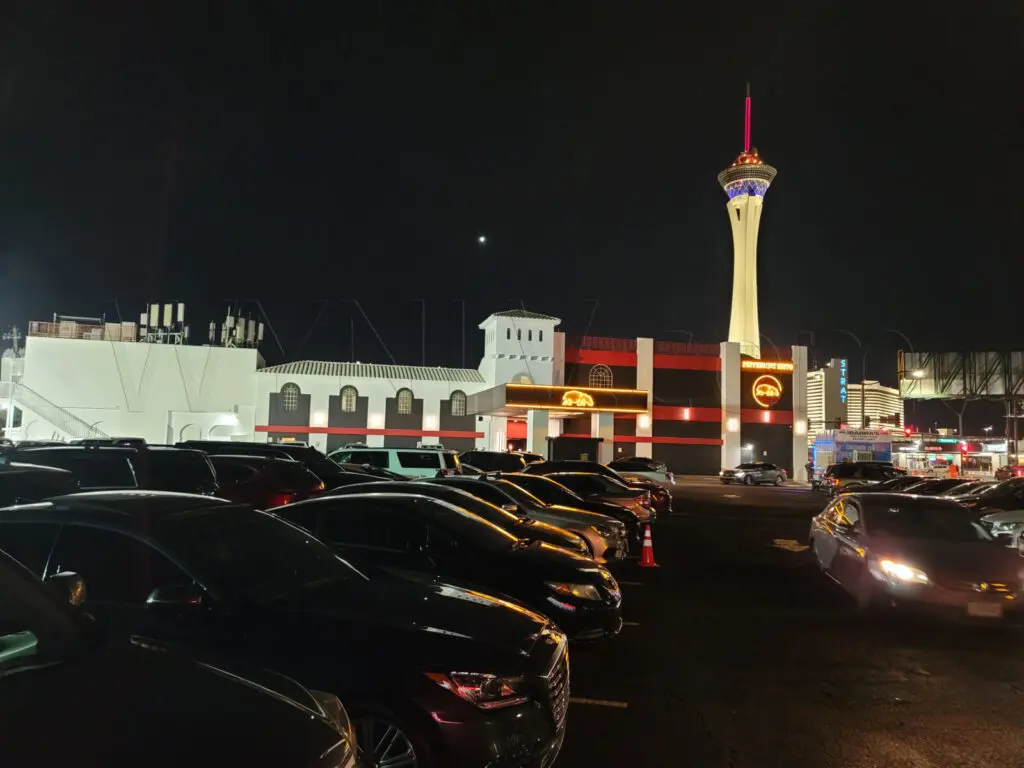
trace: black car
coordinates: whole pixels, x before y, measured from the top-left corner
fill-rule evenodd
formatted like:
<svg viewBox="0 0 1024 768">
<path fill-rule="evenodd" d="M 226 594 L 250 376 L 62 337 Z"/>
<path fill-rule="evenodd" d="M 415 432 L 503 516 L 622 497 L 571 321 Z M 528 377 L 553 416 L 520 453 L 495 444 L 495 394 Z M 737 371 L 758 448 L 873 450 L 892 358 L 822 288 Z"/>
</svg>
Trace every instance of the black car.
<svg viewBox="0 0 1024 768">
<path fill-rule="evenodd" d="M 81 581 L 69 576 L 51 580 L 49 590 L 28 570 L 0 551 L 0 750 L 0 765 L 24 768 L 49 768 L 57 765 L 166 768 L 221 763 L 220 754 L 231 756 L 231 762 L 246 765 L 354 768 L 356 759 L 354 736 L 344 709 L 333 695 L 310 691 L 288 678 L 261 670 L 244 670 L 206 660 L 192 660 L 162 645 L 107 637 L 88 617 L 68 604 L 69 591 L 61 596 L 57 588 L 72 585 L 81 596 Z M 42 725 L 54 720 L 56 709 L 71 707 L 61 721 L 59 738 L 48 738 Z"/>
<path fill-rule="evenodd" d="M 518 537 L 459 506 L 430 497 L 395 493 L 379 493 L 368 487 L 366 493 L 322 498 L 277 509 L 275 513 L 305 527 L 358 566 L 397 572 L 413 572 L 431 578 L 450 580 L 494 594 L 507 595 L 551 617 L 575 641 L 589 641 L 614 636 L 621 630 L 621 595 L 615 579 L 607 569 L 588 558 L 554 546 Z"/>
<path fill-rule="evenodd" d="M 916 495 L 937 496 L 968 482 L 966 479 L 956 478 L 940 478 L 922 479 L 918 478 L 918 482 L 904 487 L 901 492 Z"/>
<path fill-rule="evenodd" d="M 631 540 L 639 540 L 643 534 L 643 523 L 636 511 L 610 502 L 584 498 L 550 477 L 530 474 L 515 473 L 513 474 L 498 474 L 496 477 L 506 480 L 525 490 L 546 504 L 563 506 L 581 509 L 614 518 L 625 525 Z"/>
<path fill-rule="evenodd" d="M 323 481 L 328 489 L 336 487 L 336 478 L 347 471 L 315 448 L 304 444 L 203 440 L 191 440 L 177 443 L 175 447 L 196 449 L 208 454 L 251 455 L 281 458 L 286 457 L 303 464 Z"/>
<path fill-rule="evenodd" d="M 414 495 L 423 495 L 442 500 L 463 508 L 504 529 L 516 537 L 545 543 L 564 548 L 588 557 L 590 552 L 584 539 L 578 535 L 566 530 L 513 513 L 458 488 L 436 484 L 435 481 L 395 482 L 380 481 L 369 484 L 364 483 L 334 490 L 325 495 L 337 496 L 375 492 L 402 493 Z"/>
<path fill-rule="evenodd" d="M 280 670 L 302 684 L 343 697 L 370 766 L 391 765 L 551 765 L 561 745 L 568 699 L 567 638 L 545 618 L 523 607 L 447 584 L 362 574 L 309 534 L 277 516 L 211 497 L 149 492 L 107 492 L 60 497 L 45 503 L 0 509 L 0 546 L 46 579 L 60 572 L 77 572 L 88 582 L 87 610 L 112 629 L 224 654 L 249 664 Z"/>
<path fill-rule="evenodd" d="M 907 475 L 896 475 L 880 482 L 869 484 L 861 484 L 853 483 L 840 487 L 839 493 L 898 493 L 906 491 L 907 489 L 920 483 L 923 478 Z"/>
<path fill-rule="evenodd" d="M 969 509 L 979 513 L 1002 511 L 1011 511 L 1024 508 L 1024 477 L 1016 477 L 985 488 L 974 494 L 956 497 L 956 501 Z"/>
<path fill-rule="evenodd" d="M 54 468 L 8 461 L 4 455 L 0 453 L 0 506 L 5 506 L 41 500 L 54 496 L 58 496 L 78 492 L 80 484 L 69 471 Z"/>
<path fill-rule="evenodd" d="M 526 458 L 516 453 L 493 451 L 474 450 L 461 453 L 459 457 L 460 462 L 467 463 L 476 468 L 485 472 L 521 472 L 527 465 Z"/>
<path fill-rule="evenodd" d="M 636 476 L 631 478 L 625 477 L 617 470 L 598 462 L 579 460 L 559 460 L 531 464 L 522 471 L 526 473 L 547 476 L 565 473 L 589 473 L 598 474 L 634 489 L 646 491 L 649 499 L 651 509 L 660 514 L 670 514 L 672 510 L 672 495 L 659 483 L 647 478 Z"/>
</svg>

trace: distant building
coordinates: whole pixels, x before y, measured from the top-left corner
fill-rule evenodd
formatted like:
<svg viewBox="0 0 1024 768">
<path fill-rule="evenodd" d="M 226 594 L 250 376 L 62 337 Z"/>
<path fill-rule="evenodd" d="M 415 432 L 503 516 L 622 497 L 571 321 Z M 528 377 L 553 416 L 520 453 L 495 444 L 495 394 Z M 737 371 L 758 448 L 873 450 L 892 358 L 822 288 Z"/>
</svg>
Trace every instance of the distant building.
<svg viewBox="0 0 1024 768">
<path fill-rule="evenodd" d="M 861 425 L 861 396 L 862 384 L 849 384 L 848 415 L 848 423 L 850 427 L 861 429 L 872 429 L 887 428 L 901 431 L 904 425 L 904 403 L 897 389 L 881 385 L 879 381 L 864 381 L 865 399 L 864 408 L 865 424 Z"/>
<path fill-rule="evenodd" d="M 849 390 L 848 379 L 848 359 L 833 359 L 824 368 L 807 372 L 807 386 L 808 446 L 813 445 L 815 438 L 825 430 L 838 428 L 847 423 Z"/>
</svg>

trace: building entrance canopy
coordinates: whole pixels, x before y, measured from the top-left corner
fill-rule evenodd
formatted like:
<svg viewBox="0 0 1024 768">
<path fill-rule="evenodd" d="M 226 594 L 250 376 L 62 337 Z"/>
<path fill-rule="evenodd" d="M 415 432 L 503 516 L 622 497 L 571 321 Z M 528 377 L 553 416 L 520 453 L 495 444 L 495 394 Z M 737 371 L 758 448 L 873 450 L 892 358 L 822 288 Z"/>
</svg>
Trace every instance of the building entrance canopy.
<svg viewBox="0 0 1024 768">
<path fill-rule="evenodd" d="M 648 412 L 648 392 L 644 390 L 513 384 L 502 385 L 470 395 L 467 400 L 467 415 L 484 415 L 514 418 L 524 418 L 528 411 L 548 410 L 553 418 L 561 418 L 590 413 L 612 413 L 639 414 Z"/>
</svg>

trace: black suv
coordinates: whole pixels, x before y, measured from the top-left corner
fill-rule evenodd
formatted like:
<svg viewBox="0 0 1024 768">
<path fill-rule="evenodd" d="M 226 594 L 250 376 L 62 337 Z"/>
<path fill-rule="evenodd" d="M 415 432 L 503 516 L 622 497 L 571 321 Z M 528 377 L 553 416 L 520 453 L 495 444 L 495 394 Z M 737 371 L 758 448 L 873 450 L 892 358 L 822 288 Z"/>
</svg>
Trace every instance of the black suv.
<svg viewBox="0 0 1024 768">
<path fill-rule="evenodd" d="M 848 486 L 856 486 L 860 487 L 872 485 L 907 474 L 896 468 L 890 463 L 877 461 L 847 462 L 830 465 L 823 475 L 821 488 L 830 496 L 834 496 Z"/>
<path fill-rule="evenodd" d="M 78 492 L 79 483 L 70 472 L 50 467 L 14 462 L 10 462 L 5 454 L 0 453 L 0 507 L 41 500 L 48 498 Z"/>
<path fill-rule="evenodd" d="M 561 746 L 569 695 L 567 637 L 547 619 L 523 607 L 439 581 L 384 576 L 372 578 L 356 570 L 308 532 L 272 514 L 207 496 L 134 491 L 57 497 L 45 503 L 0 509 L 0 546 L 45 580 L 77 572 L 88 584 L 85 608 L 111 630 L 231 656 L 253 666 L 278 670 L 305 685 L 341 696 L 351 715 L 368 765 L 469 766 L 551 766 Z"/>
</svg>

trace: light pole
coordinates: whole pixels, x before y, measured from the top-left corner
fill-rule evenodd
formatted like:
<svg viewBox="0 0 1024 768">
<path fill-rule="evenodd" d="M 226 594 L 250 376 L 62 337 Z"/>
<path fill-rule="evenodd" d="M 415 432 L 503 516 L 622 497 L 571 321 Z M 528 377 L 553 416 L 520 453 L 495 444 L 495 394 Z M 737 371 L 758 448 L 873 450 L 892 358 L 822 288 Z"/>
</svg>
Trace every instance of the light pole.
<svg viewBox="0 0 1024 768">
<path fill-rule="evenodd" d="M 865 430 L 865 424 L 866 418 L 865 414 L 866 396 L 866 367 L 867 349 L 862 343 L 858 336 L 849 330 L 841 328 L 835 328 L 836 331 L 850 337 L 858 346 L 862 353 L 861 384 L 860 403 L 860 428 Z"/>
</svg>

